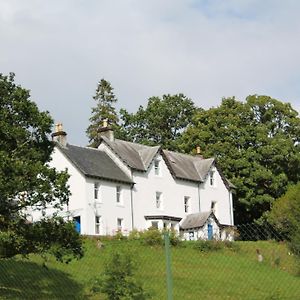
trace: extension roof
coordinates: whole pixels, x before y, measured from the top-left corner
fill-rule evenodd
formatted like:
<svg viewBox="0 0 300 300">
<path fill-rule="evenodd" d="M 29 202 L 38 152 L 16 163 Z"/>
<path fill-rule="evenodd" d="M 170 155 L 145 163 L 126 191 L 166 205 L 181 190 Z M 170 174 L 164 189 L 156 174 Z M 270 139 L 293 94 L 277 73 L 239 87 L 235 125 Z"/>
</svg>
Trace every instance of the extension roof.
<svg viewBox="0 0 300 300">
<path fill-rule="evenodd" d="M 185 219 L 182 222 L 180 226 L 181 229 L 186 230 L 190 229 L 199 228 L 203 227 L 206 223 L 209 217 L 212 217 L 218 225 L 219 226 L 220 225 L 217 219 L 212 211 L 207 211 L 209 212 L 201 212 L 187 215 Z"/>
<path fill-rule="evenodd" d="M 59 144 L 57 144 L 59 148 L 62 152 L 85 176 L 108 180 L 121 182 L 131 184 L 133 183 L 132 179 L 124 173 L 110 157 L 104 152 L 97 149 L 86 147 L 80 147 L 68 144 L 64 147 Z"/>
</svg>

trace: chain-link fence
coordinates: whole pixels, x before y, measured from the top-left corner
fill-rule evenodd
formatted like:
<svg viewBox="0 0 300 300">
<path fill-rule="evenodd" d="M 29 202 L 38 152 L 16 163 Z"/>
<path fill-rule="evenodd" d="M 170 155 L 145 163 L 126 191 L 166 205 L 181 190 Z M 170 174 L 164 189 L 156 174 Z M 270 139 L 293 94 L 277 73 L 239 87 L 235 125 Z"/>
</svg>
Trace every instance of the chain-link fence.
<svg viewBox="0 0 300 300">
<path fill-rule="evenodd" d="M 268 225 L 249 224 L 236 227 L 235 242 L 214 240 L 181 241 L 173 234 L 165 234 L 163 239 L 161 233 L 154 231 L 149 231 L 143 234 L 136 232 L 128 237 L 123 237 L 119 234 L 115 237 L 85 238 L 85 255 L 80 261 L 73 261 L 67 265 L 56 262 L 52 257 L 43 258 L 33 255 L 26 259 L 19 257 L 12 259 L 0 260 L 0 299 L 7 299 L 163 299 L 300 299 L 299 257 L 290 250 L 288 238 L 282 235 Z"/>
</svg>

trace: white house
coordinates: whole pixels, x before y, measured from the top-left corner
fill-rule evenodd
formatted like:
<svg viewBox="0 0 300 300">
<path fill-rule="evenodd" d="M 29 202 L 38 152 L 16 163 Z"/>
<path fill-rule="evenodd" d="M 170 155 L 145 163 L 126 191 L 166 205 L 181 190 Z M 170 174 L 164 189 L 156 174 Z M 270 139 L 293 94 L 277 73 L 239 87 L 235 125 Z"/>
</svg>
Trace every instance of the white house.
<svg viewBox="0 0 300 300">
<path fill-rule="evenodd" d="M 87 235 L 113 235 L 119 230 L 125 234 L 134 229 L 143 230 L 152 226 L 160 229 L 170 228 L 182 233 L 188 239 L 221 237 L 221 229 L 234 226 L 233 214 L 232 191 L 234 187 L 222 174 L 213 158 L 203 159 L 201 155 L 192 156 L 165 150 L 158 146 L 152 147 L 115 139 L 111 127 L 104 127 L 100 130 L 101 142 L 97 149 L 71 145 L 66 142 L 66 133 L 58 126 L 52 136 L 56 144 L 51 164 L 59 170 L 67 169 L 70 176 L 69 182 L 71 193 L 69 203 L 64 212 L 73 218 L 80 233 Z"/>
</svg>

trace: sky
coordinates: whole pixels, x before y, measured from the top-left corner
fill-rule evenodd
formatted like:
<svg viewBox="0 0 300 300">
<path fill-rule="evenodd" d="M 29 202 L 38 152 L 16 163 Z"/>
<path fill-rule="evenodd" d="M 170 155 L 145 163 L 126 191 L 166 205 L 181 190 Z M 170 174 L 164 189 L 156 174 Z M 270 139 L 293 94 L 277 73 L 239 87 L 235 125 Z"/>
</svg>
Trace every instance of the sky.
<svg viewBox="0 0 300 300">
<path fill-rule="evenodd" d="M 25 88 L 31 90 L 31 99 L 37 103 L 40 109 L 49 111 L 56 123 L 62 122 L 70 143 L 85 146 L 88 142 L 85 131 L 88 126 L 92 107 L 96 104 L 92 98 L 100 79 L 104 78 L 110 82 L 118 99 L 117 109 L 124 108 L 130 112 L 135 112 L 140 105 L 145 106 L 150 96 L 183 93 L 194 101 L 195 105 L 205 108 L 220 106 L 222 98 L 234 96 L 242 101 L 250 94 L 268 95 L 279 100 L 290 103 L 300 113 L 300 1 L 296 0 L 139 0 L 0 0 L 0 73 L 7 74 L 14 71 L 16 82 Z"/>
</svg>

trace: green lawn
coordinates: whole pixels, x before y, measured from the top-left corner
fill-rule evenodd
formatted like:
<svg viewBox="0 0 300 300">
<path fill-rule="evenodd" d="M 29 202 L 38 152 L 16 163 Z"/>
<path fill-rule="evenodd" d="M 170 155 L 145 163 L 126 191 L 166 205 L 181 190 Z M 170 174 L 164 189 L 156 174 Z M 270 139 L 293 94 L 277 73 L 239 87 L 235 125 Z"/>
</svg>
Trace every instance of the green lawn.
<svg viewBox="0 0 300 300">
<path fill-rule="evenodd" d="M 225 249 L 214 252 L 204 253 L 192 248 L 192 243 L 186 243 L 183 247 L 171 248 L 174 294 L 174 299 L 300 299 L 300 277 L 296 275 L 297 267 L 295 258 L 289 254 L 285 244 L 273 242 L 234 242 L 241 248 L 237 251 Z M 153 295 L 153 299 L 166 299 L 165 260 L 163 247 L 142 246 L 138 241 L 104 241 L 104 248 L 97 249 L 95 240 L 87 239 L 85 243 L 86 252 L 84 258 L 78 261 L 73 261 L 67 265 L 58 263 L 51 258 L 43 268 L 43 260 L 37 256 L 31 256 L 28 260 L 19 258 L 0 261 L 0 299 L 105 299 L 104 295 L 93 295 L 90 291 L 91 282 L 96 275 L 101 273 L 112 252 L 118 249 L 130 251 L 138 263 L 137 277 L 148 291 Z M 265 261 L 258 263 L 256 256 L 256 249 L 260 249 Z"/>
</svg>

